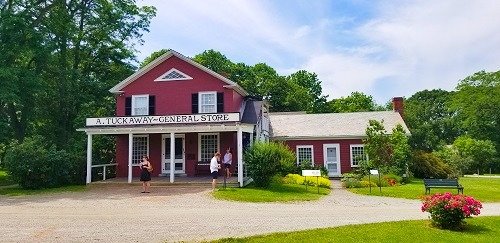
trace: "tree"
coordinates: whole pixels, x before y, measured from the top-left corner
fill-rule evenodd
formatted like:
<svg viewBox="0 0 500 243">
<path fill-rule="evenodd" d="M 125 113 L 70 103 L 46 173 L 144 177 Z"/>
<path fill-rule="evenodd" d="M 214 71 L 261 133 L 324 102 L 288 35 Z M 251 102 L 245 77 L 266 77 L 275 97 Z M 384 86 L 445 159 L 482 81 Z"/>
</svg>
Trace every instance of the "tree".
<svg viewBox="0 0 500 243">
<path fill-rule="evenodd" d="M 449 105 L 454 93 L 439 89 L 433 90 L 424 90 L 416 93 L 404 101 L 405 105 L 405 121 L 409 128 L 412 134 L 410 138 L 410 144 L 413 149 L 430 152 L 437 149 L 441 146 L 447 144 L 451 144 L 455 139 L 461 133 L 455 113 L 451 110 Z"/>
<path fill-rule="evenodd" d="M 500 120 L 500 114 L 499 110 L 500 104 L 500 71 L 490 72 L 480 71 L 460 81 L 457 87 L 457 91 L 452 100 L 451 107 L 457 115 L 461 128 L 474 138 L 484 140 L 491 140 L 495 145 L 497 150 L 500 149 Z"/>
<path fill-rule="evenodd" d="M 331 112 L 337 112 L 339 113 L 344 112 L 353 112 L 370 111 L 374 111 L 385 110 L 383 107 L 375 103 L 372 96 L 367 95 L 361 92 L 352 92 L 350 96 L 342 97 L 338 99 L 334 99 L 328 102 Z"/>
<path fill-rule="evenodd" d="M 453 148 L 463 160 L 461 161 L 467 161 L 468 163 L 459 165 L 459 168 L 465 173 L 471 173 L 479 171 L 481 174 L 489 170 L 487 169 L 493 168 L 494 169 L 498 167 L 498 159 L 496 158 L 497 152 L 494 145 L 491 141 L 487 140 L 482 140 L 474 139 L 468 136 L 462 136 L 457 138 L 453 144 Z"/>
<path fill-rule="evenodd" d="M 328 112 L 328 108 L 326 104 L 326 100 L 328 96 L 322 95 L 322 91 L 321 82 L 318 78 L 316 74 L 304 70 L 300 70 L 292 74 L 287 77 L 288 81 L 292 83 L 289 85 L 293 86 L 295 84 L 299 86 L 295 88 L 297 92 L 302 87 L 309 97 L 305 100 L 301 97 L 293 93 L 288 94 L 292 97 L 288 98 L 298 100 L 303 102 L 305 106 L 306 106 L 304 110 L 313 113 L 323 113 Z"/>
<path fill-rule="evenodd" d="M 383 121 L 380 122 L 376 120 L 370 120 L 366 132 L 367 137 L 364 141 L 365 146 L 365 150 L 368 156 L 369 160 L 361 163 L 367 163 L 372 166 L 380 169 L 382 173 L 393 173 L 401 175 L 407 171 L 409 158 L 410 148 L 408 144 L 408 139 L 405 131 L 402 126 L 398 124 L 395 128 L 392 129 L 392 133 L 388 134 L 383 124 Z"/>
<path fill-rule="evenodd" d="M 139 68 L 142 68 L 148 64 L 164 54 L 170 50 L 171 49 L 161 49 L 161 50 L 153 52 L 140 63 Z"/>
<path fill-rule="evenodd" d="M 224 55 L 221 53 L 217 51 L 210 49 L 211 50 L 207 50 L 202 53 L 195 56 L 194 56 L 193 60 L 199 63 L 213 71 L 218 73 L 227 78 L 229 78 L 232 72 L 234 64 Z"/>
</svg>

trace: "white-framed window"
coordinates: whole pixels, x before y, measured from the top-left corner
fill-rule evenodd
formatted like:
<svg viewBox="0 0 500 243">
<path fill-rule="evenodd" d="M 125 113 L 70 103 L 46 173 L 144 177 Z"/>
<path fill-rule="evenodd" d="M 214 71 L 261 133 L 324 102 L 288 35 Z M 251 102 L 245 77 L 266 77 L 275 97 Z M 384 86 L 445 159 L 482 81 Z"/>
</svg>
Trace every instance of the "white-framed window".
<svg viewBox="0 0 500 243">
<path fill-rule="evenodd" d="M 133 165 L 137 165 L 141 162 L 144 155 L 148 156 L 149 152 L 149 135 L 133 135 L 132 148 L 132 163 Z"/>
<path fill-rule="evenodd" d="M 313 145 L 297 145 L 296 150 L 297 164 L 299 165 L 305 162 L 312 163 L 310 164 L 314 165 L 313 150 Z"/>
<path fill-rule="evenodd" d="M 350 147 L 350 153 L 351 163 L 351 167 L 358 167 L 360 162 L 360 161 L 367 160 L 368 158 L 364 151 L 364 145 L 362 144 L 351 144 Z"/>
<path fill-rule="evenodd" d="M 197 95 L 199 95 L 199 113 L 217 113 L 217 92 L 201 92 Z"/>
<path fill-rule="evenodd" d="M 170 81 L 185 80 L 189 80 L 193 79 L 193 78 L 186 74 L 174 68 L 171 68 L 171 69 L 154 80 L 155 81 Z"/>
<path fill-rule="evenodd" d="M 199 161 L 208 162 L 211 160 L 215 153 L 219 151 L 220 143 L 220 138 L 219 133 L 199 133 L 198 135 L 199 153 Z"/>
<path fill-rule="evenodd" d="M 131 115 L 134 116 L 145 116 L 149 115 L 149 95 L 132 95 L 132 100 Z"/>
</svg>

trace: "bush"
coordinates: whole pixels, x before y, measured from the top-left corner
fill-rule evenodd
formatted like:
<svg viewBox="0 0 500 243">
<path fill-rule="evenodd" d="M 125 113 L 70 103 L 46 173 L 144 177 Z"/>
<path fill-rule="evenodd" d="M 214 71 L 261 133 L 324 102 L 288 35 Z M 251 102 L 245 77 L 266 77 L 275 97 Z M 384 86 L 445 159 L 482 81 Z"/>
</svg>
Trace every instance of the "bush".
<svg viewBox="0 0 500 243">
<path fill-rule="evenodd" d="M 429 212 L 432 221 L 435 226 L 445 229 L 459 229 L 463 226 L 465 218 L 469 218 L 473 215 L 479 215 L 482 205 L 480 202 L 469 196 L 459 195 L 453 195 L 448 192 L 443 194 L 438 193 L 431 196 L 426 196 L 423 200 L 423 204 L 421 208 L 422 212 Z"/>
<path fill-rule="evenodd" d="M 14 181 L 18 183 L 21 187 L 29 189 L 35 189 L 56 187 L 71 184 L 83 183 L 85 168 L 84 160 L 66 152 L 65 150 L 56 150 L 54 146 L 48 147 L 40 137 L 28 138 L 21 144 L 15 143 L 7 150 L 5 157 L 5 166 L 11 175 Z"/>
<path fill-rule="evenodd" d="M 314 177 L 307 177 L 307 178 L 298 174 L 289 174 L 283 178 L 283 183 L 287 184 L 291 184 L 304 185 L 306 184 L 310 186 L 317 186 L 326 188 L 330 188 L 331 187 L 331 183 L 329 179 L 324 177 L 320 177 L 317 179 Z"/>
<path fill-rule="evenodd" d="M 374 184 L 378 187 L 387 187 L 389 186 L 389 182 L 382 177 L 380 178 L 380 182 L 378 175 L 374 175 L 369 177 L 368 176 L 364 176 L 362 179 L 362 181 L 365 181 L 370 182 Z"/>
<path fill-rule="evenodd" d="M 284 144 L 272 142 L 267 143 L 263 142 L 256 142 L 244 153 L 244 160 L 247 166 L 249 175 L 253 180 L 256 187 L 268 187 L 272 181 L 271 178 L 278 173 L 284 175 L 293 172 L 295 169 L 295 155 Z"/>
<path fill-rule="evenodd" d="M 412 165 L 411 170 L 414 176 L 418 178 L 447 178 L 451 175 L 454 174 L 452 169 L 440 158 L 431 153 L 427 153 L 422 151 L 418 151 L 413 154 L 412 159 Z"/>
<path fill-rule="evenodd" d="M 403 178 L 399 176 L 392 174 L 385 174 L 387 175 L 383 175 L 382 178 L 387 181 L 389 186 L 394 186 L 403 182 Z"/>
<path fill-rule="evenodd" d="M 359 179 L 349 177 L 349 178 L 346 177 L 341 179 L 343 187 L 348 188 L 357 188 L 362 187 L 362 185 Z"/>
</svg>

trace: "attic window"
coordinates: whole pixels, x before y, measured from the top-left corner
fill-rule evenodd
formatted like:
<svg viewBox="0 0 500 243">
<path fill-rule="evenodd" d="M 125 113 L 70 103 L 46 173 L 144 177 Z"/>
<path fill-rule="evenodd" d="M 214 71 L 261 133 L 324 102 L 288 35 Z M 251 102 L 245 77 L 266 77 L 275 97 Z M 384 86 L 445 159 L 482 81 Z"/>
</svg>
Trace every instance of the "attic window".
<svg viewBox="0 0 500 243">
<path fill-rule="evenodd" d="M 189 80 L 193 78 L 190 76 L 174 68 L 171 69 L 159 77 L 154 80 L 157 81 L 168 81 L 185 80 Z"/>
</svg>

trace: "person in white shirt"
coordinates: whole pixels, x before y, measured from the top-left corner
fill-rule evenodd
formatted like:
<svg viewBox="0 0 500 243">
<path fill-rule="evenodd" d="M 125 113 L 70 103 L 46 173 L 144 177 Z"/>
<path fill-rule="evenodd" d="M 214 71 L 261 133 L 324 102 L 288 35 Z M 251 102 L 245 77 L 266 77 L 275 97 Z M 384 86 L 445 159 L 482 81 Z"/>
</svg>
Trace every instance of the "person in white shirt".
<svg viewBox="0 0 500 243">
<path fill-rule="evenodd" d="M 230 146 L 226 151 L 226 152 L 223 158 L 223 164 L 225 171 L 226 174 L 225 174 L 227 178 L 230 178 L 231 176 L 230 168 L 232 163 L 232 153 Z"/>
<path fill-rule="evenodd" d="M 210 165 L 210 169 L 212 177 L 212 188 L 214 191 L 216 186 L 218 175 L 218 171 L 220 167 L 220 164 L 217 162 L 220 160 L 220 156 L 221 156 L 219 152 L 216 152 L 211 160 Z"/>
</svg>

